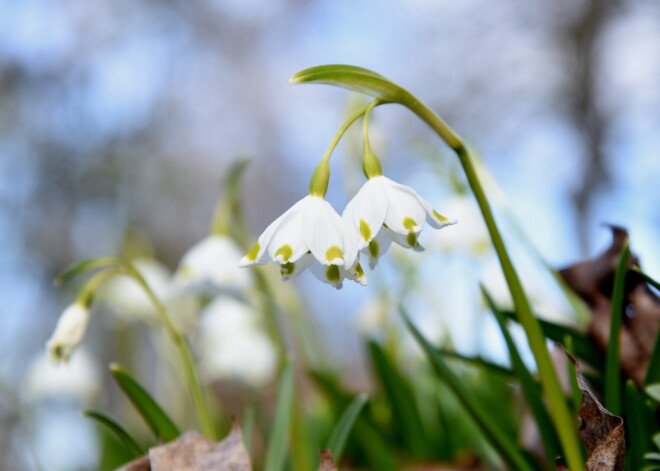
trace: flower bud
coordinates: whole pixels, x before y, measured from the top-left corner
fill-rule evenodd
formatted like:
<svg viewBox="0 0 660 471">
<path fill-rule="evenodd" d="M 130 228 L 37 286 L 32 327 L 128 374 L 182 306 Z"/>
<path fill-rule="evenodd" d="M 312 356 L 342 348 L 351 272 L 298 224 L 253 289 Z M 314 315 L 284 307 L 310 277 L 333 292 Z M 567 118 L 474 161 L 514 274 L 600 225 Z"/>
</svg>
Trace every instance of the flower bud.
<svg viewBox="0 0 660 471">
<path fill-rule="evenodd" d="M 67 362 L 72 352 L 81 342 L 87 328 L 90 314 L 88 308 L 81 303 L 76 302 L 65 309 L 59 319 L 51 338 L 47 341 L 46 346 L 48 353 L 55 362 Z"/>
</svg>

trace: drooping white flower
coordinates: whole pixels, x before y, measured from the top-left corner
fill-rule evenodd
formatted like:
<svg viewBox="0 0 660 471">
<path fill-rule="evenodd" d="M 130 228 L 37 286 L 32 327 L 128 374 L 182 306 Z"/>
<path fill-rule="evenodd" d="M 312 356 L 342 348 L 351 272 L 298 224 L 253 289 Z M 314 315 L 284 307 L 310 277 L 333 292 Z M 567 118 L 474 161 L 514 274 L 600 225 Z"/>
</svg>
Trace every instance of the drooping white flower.
<svg viewBox="0 0 660 471">
<path fill-rule="evenodd" d="M 343 218 L 351 224 L 359 234 L 358 248 L 370 257 L 370 265 L 374 267 L 378 259 L 387 249 L 391 240 L 407 248 L 423 250 L 418 241 L 418 235 L 427 223 L 437 229 L 456 223 L 435 211 L 427 201 L 421 197 L 410 187 L 397 183 L 382 175 L 378 175 L 369 179 L 347 205 L 343 213 Z"/>
<path fill-rule="evenodd" d="M 200 366 L 201 373 L 206 380 L 234 379 L 256 387 L 265 385 L 272 379 L 276 371 L 277 357 L 275 346 L 264 330 L 260 316 L 250 305 L 227 296 L 220 295 L 200 313 L 199 328 L 199 336 L 195 345 L 199 349 L 201 361 Z"/>
<path fill-rule="evenodd" d="M 239 261 L 239 266 L 244 267 L 256 264 L 266 264 L 270 259 L 279 264 L 283 279 L 291 278 L 310 266 L 312 271 L 320 280 L 330 284 L 337 288 L 341 288 L 344 277 L 366 285 L 364 273 L 359 263 L 357 233 L 341 218 L 327 201 L 320 196 L 308 195 L 300 200 L 267 227 L 265 231 L 259 236 L 258 241 L 249 253 Z"/>
<path fill-rule="evenodd" d="M 210 235 L 192 247 L 182 258 L 174 277 L 175 286 L 184 292 L 196 295 L 209 296 L 214 296 L 223 291 L 244 291 L 249 285 L 249 275 L 246 271 L 238 269 L 237 264 L 242 255 L 234 241 L 230 237 L 218 235 Z"/>
<path fill-rule="evenodd" d="M 90 315 L 88 308 L 79 302 L 76 302 L 65 309 L 58 320 L 56 327 L 52 335 L 46 344 L 47 351 L 53 360 L 57 362 L 67 362 L 72 352 L 81 342 L 87 329 Z"/>
</svg>

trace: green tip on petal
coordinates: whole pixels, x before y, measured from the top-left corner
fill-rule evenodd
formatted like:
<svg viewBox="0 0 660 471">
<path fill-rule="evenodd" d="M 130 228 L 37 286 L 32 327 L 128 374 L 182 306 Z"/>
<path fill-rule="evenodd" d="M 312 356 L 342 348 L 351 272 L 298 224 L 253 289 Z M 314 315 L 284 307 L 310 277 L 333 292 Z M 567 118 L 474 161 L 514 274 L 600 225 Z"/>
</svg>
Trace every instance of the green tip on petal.
<svg viewBox="0 0 660 471">
<path fill-rule="evenodd" d="M 255 261 L 260 250 L 260 244 L 257 242 L 252 248 L 246 256 L 247 259 L 251 261 Z"/>
<path fill-rule="evenodd" d="M 355 268 L 358 278 L 363 278 L 364 276 L 364 271 L 360 264 L 358 263 Z"/>
<path fill-rule="evenodd" d="M 343 260 L 343 253 L 341 248 L 337 246 L 331 246 L 326 252 L 325 257 L 328 262 L 331 262 L 337 259 L 339 259 Z"/>
<path fill-rule="evenodd" d="M 379 255 L 379 246 L 378 242 L 374 239 L 374 240 L 370 241 L 368 247 L 369 253 L 372 258 L 377 258 Z"/>
<path fill-rule="evenodd" d="M 432 213 L 434 217 L 435 217 L 442 222 L 445 222 L 449 220 L 448 218 L 444 216 L 437 212 L 438 211 L 433 210 Z"/>
<path fill-rule="evenodd" d="M 288 261 L 291 257 L 293 253 L 293 250 L 291 246 L 287 244 L 285 244 L 278 248 L 278 249 L 275 253 L 275 259 L 279 256 L 281 256 L 284 262 Z"/>
<path fill-rule="evenodd" d="M 295 263 L 291 262 L 283 264 L 280 265 L 280 271 L 282 276 L 289 276 L 293 274 L 295 270 Z"/>
<path fill-rule="evenodd" d="M 413 231 L 416 226 L 417 228 L 417 224 L 415 220 L 409 217 L 406 217 L 403 221 L 403 225 L 405 229 L 409 231 Z"/>
<path fill-rule="evenodd" d="M 329 282 L 331 282 L 335 283 L 340 281 L 340 274 L 339 267 L 335 265 L 332 265 L 327 268 L 326 273 L 326 277 Z"/>
<path fill-rule="evenodd" d="M 367 224 L 365 220 L 361 219 L 360 222 L 360 232 L 363 239 L 363 240 L 368 241 L 371 237 L 371 230 L 368 224 Z"/>
<path fill-rule="evenodd" d="M 417 246 L 417 234 L 413 233 L 414 232 L 409 232 L 406 238 L 407 241 L 410 246 L 414 248 L 415 247 Z"/>
</svg>

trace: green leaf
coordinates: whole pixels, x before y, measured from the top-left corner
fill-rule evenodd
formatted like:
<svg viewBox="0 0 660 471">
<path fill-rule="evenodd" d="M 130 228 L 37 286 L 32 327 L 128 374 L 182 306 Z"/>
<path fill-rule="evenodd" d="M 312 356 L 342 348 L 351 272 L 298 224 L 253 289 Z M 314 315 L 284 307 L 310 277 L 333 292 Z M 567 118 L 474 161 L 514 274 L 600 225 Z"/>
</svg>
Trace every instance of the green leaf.
<svg viewBox="0 0 660 471">
<path fill-rule="evenodd" d="M 609 344 L 607 349 L 605 383 L 605 406 L 613 415 L 621 415 L 622 406 L 621 401 L 621 383 L 620 354 L 620 338 L 622 322 L 623 308 L 623 301 L 626 277 L 630 255 L 629 238 L 624 244 L 621 252 L 615 274 L 611 305 L 610 331 Z"/>
<path fill-rule="evenodd" d="M 334 85 L 375 97 L 384 102 L 401 103 L 412 98 L 410 93 L 379 74 L 367 69 L 348 65 L 325 65 L 306 69 L 294 74 L 290 80 L 290 84 L 316 83 Z"/>
<path fill-rule="evenodd" d="M 418 408 L 416 399 L 411 386 L 407 380 L 392 363 L 380 345 L 373 341 L 369 341 L 368 346 L 373 367 L 380 383 L 391 404 L 394 426 L 410 455 L 414 457 L 422 457 L 427 455 L 430 448 Z"/>
<path fill-rule="evenodd" d="M 347 438 L 359 414 L 368 400 L 368 394 L 361 394 L 354 399 L 346 409 L 333 429 L 330 435 L 326 448 L 330 450 L 337 464 L 339 463 L 342 455 Z"/>
<path fill-rule="evenodd" d="M 512 367 L 516 374 L 521 386 L 523 393 L 531 412 L 536 421 L 546 453 L 547 458 L 550 460 L 549 465 L 553 466 L 555 458 L 561 454 L 558 438 L 555 433 L 554 426 L 546 408 L 541 398 L 541 391 L 538 385 L 524 363 L 516 345 L 508 331 L 504 314 L 497 309 L 493 300 L 482 284 L 481 289 L 483 296 L 496 319 L 508 349 Z"/>
<path fill-rule="evenodd" d="M 599 371 L 603 371 L 605 364 L 602 354 L 596 343 L 590 338 L 581 332 L 570 327 L 558 324 L 541 319 L 538 320 L 545 337 L 558 343 L 563 344 L 568 336 L 574 348 L 572 354 L 588 363 Z M 512 311 L 500 310 L 509 319 L 518 322 L 516 313 Z"/>
<path fill-rule="evenodd" d="M 117 363 L 110 364 L 111 373 L 115 380 L 157 438 L 164 442 L 168 442 L 177 438 L 181 434 L 174 423 L 155 400 L 151 396 L 136 380 Z"/>
<path fill-rule="evenodd" d="M 82 414 L 94 420 L 103 426 L 115 435 L 126 447 L 130 452 L 133 459 L 143 455 L 145 451 L 129 433 L 117 422 L 108 416 L 98 411 L 90 410 L 85 410 Z"/>
<path fill-rule="evenodd" d="M 646 428 L 645 413 L 642 398 L 633 381 L 629 379 L 626 383 L 625 388 L 624 401 L 627 439 L 626 440 L 626 469 L 638 469 L 642 466 L 641 459 L 645 451 L 649 450 L 650 440 L 650 433 Z"/>
<path fill-rule="evenodd" d="M 660 383 L 656 383 L 646 386 L 645 390 L 648 395 L 653 399 L 658 402 L 660 402 Z"/>
<path fill-rule="evenodd" d="M 287 359 L 285 363 L 281 377 L 274 419 L 270 435 L 265 461 L 264 471 L 280 471 L 283 469 L 289 444 L 294 396 L 294 373 L 292 359 Z"/>
<path fill-rule="evenodd" d="M 660 330 L 656 336 L 656 338 L 653 350 L 651 354 L 644 383 L 646 385 L 653 383 L 660 383 Z"/>
<path fill-rule="evenodd" d="M 534 469 L 525 458 L 515 440 L 503 433 L 495 416 L 478 402 L 475 397 L 465 386 L 462 382 L 445 363 L 442 357 L 413 324 L 404 312 L 404 319 L 410 331 L 420 344 L 438 375 L 450 388 L 491 444 L 510 468 L 520 471 L 530 471 Z"/>
<path fill-rule="evenodd" d="M 660 433 L 657 433 L 653 435 L 652 440 L 656 447 L 657 448 L 660 450 Z"/>
</svg>

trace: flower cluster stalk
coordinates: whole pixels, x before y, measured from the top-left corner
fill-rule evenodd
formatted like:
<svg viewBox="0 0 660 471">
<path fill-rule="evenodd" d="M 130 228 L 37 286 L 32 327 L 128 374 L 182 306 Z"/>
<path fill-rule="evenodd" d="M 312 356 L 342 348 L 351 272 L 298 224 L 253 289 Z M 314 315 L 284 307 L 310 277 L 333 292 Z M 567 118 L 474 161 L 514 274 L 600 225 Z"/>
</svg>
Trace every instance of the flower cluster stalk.
<svg viewBox="0 0 660 471">
<path fill-rule="evenodd" d="M 525 331 L 538 368 L 541 383 L 550 405 L 551 415 L 561 442 L 569 468 L 573 471 L 582 470 L 583 458 L 576 431 L 576 425 L 572 418 L 549 354 L 541 328 L 533 313 L 530 305 L 496 224 L 491 208 L 472 162 L 470 152 L 458 135 L 431 110 L 411 94 L 409 99 L 400 103 L 408 108 L 431 127 L 457 154 L 469 184 L 481 210 L 511 293 L 519 320 Z"/>
<path fill-rule="evenodd" d="M 193 399 L 193 401 L 203 434 L 207 437 L 212 440 L 216 439 L 215 430 L 209 409 L 205 399 L 200 380 L 195 364 L 191 350 L 185 338 L 172 322 L 165 307 L 158 298 L 144 278 L 140 273 L 128 260 L 124 260 L 122 264 L 130 274 L 142 287 L 154 306 L 166 330 L 174 343 L 181 358 L 184 371 Z"/>
</svg>

